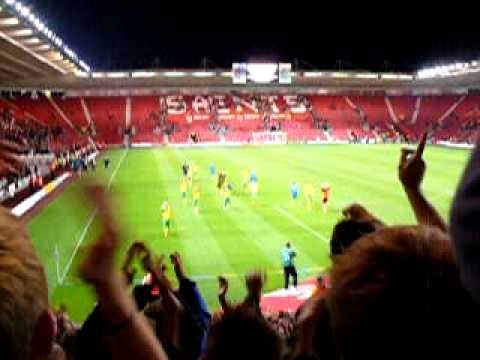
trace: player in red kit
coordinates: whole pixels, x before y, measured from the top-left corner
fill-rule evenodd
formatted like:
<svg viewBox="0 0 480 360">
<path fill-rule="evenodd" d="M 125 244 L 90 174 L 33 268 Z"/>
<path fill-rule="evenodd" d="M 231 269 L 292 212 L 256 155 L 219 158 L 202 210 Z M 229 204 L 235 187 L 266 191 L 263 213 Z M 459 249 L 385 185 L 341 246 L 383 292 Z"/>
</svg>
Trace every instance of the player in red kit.
<svg viewBox="0 0 480 360">
<path fill-rule="evenodd" d="M 322 194 L 323 195 L 322 204 L 323 211 L 326 215 L 328 209 L 328 205 L 330 197 L 331 192 L 331 188 L 329 184 L 328 183 L 324 183 L 321 188 Z"/>
</svg>

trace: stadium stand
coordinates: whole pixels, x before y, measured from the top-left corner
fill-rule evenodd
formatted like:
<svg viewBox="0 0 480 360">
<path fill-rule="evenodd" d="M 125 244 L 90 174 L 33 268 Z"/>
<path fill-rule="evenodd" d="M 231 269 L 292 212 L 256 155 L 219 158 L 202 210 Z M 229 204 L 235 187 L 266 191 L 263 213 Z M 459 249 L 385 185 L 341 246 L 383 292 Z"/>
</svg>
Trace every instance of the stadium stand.
<svg viewBox="0 0 480 360">
<path fill-rule="evenodd" d="M 266 131 L 282 131 L 287 133 L 289 142 L 325 141 L 376 142 L 394 142 L 400 139 L 415 141 L 427 127 L 431 132 L 431 137 L 433 141 L 448 140 L 471 143 L 473 139 L 472 130 L 477 128 L 476 124 L 479 117 L 479 96 L 387 96 L 272 96 L 260 98 L 220 95 L 214 96 L 131 96 L 132 142 L 162 144 L 167 136 L 170 143 L 189 143 L 192 134 L 196 135 L 195 142 L 252 142 L 252 133 Z M 22 114 L 21 118 L 29 118 L 62 131 L 61 144 L 65 145 L 81 142 L 82 137 L 93 135 L 97 140 L 113 145 L 123 144 L 123 133 L 126 129 L 127 97 L 113 97 L 55 98 L 50 100 L 43 96 L 35 100 L 25 95 L 9 100 L 3 99 L 3 104 Z M 56 110 L 56 104 L 72 125 L 68 124 Z M 297 105 L 306 100 L 308 107 Z M 91 116 L 91 124 L 87 118 L 85 111 Z"/>
<path fill-rule="evenodd" d="M 86 98 L 85 101 L 91 114 L 96 139 L 101 140 L 108 144 L 122 144 L 123 140 L 123 133 L 126 127 L 126 97 L 93 97 L 91 98 Z"/>
<path fill-rule="evenodd" d="M 151 96 L 139 96 L 137 97 L 132 97 L 132 124 L 135 129 L 134 141 L 138 142 L 158 143 L 162 141 L 155 136 L 155 128 L 160 124 L 160 98 Z"/>
<path fill-rule="evenodd" d="M 57 104 L 74 126 L 77 132 L 81 134 L 87 134 L 90 126 L 89 122 L 82 107 L 81 99 L 77 98 L 57 98 L 52 99 Z"/>
</svg>

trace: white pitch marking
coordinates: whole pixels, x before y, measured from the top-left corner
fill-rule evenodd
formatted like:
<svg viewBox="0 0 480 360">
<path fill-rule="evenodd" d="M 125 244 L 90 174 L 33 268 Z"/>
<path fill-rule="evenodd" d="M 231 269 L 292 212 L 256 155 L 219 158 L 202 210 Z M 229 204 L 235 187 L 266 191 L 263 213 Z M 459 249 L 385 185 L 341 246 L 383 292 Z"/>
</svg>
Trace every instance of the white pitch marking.
<svg viewBox="0 0 480 360">
<path fill-rule="evenodd" d="M 306 231 L 313 235 L 327 244 L 329 243 L 329 240 L 324 236 L 307 225 L 299 219 L 284 209 L 280 207 L 275 207 L 276 211 L 282 214 L 289 219 L 294 223 L 302 228 Z"/>
<path fill-rule="evenodd" d="M 69 259 L 62 275 L 60 278 L 60 284 L 64 282 L 67 275 L 70 270 L 71 266 L 76 255 L 87 234 L 90 227 L 98 211 L 96 207 L 92 212 L 84 228 L 76 245 L 72 254 Z M 107 190 L 109 190 L 125 157 L 128 151 L 126 149 L 112 174 L 107 185 Z"/>
</svg>

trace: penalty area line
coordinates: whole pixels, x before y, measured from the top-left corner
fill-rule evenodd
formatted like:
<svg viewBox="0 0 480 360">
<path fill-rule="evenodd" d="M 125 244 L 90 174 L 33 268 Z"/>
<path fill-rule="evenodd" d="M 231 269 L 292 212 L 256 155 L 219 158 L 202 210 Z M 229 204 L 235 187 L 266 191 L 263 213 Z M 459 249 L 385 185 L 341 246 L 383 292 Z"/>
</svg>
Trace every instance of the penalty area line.
<svg viewBox="0 0 480 360">
<path fill-rule="evenodd" d="M 276 211 L 282 214 L 286 217 L 292 222 L 317 238 L 323 241 L 324 243 L 329 244 L 329 240 L 324 236 L 317 231 L 313 229 L 302 221 L 289 212 L 284 209 L 280 207 L 275 207 Z"/>
</svg>

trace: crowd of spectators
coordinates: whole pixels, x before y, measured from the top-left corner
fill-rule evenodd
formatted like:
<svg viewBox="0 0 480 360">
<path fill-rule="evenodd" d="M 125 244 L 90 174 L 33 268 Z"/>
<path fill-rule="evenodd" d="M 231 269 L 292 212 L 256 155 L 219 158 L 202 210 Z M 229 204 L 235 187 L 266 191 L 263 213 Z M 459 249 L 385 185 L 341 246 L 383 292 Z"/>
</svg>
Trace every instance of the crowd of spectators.
<svg viewBox="0 0 480 360">
<path fill-rule="evenodd" d="M 218 136 L 222 137 L 226 136 L 229 130 L 229 127 L 227 123 L 219 120 L 219 115 L 215 110 L 212 120 L 210 120 L 208 126 L 210 131 L 215 132 Z"/>
<path fill-rule="evenodd" d="M 0 140 L 6 140 L 11 142 L 15 142 L 34 150 L 37 153 L 44 153 L 49 151 L 49 145 L 60 139 L 63 133 L 63 129 L 60 127 L 49 127 L 42 125 L 35 121 L 28 118 L 18 119 L 15 117 L 13 111 L 7 108 L 0 111 Z"/>
<path fill-rule="evenodd" d="M 480 119 L 476 118 L 468 121 L 462 124 L 460 128 L 460 140 L 468 143 L 472 143 L 474 140 L 474 136 L 473 138 L 472 134 L 476 134 L 477 132 L 480 128 Z"/>
<path fill-rule="evenodd" d="M 63 173 L 67 171 L 75 172 L 78 176 L 88 171 L 96 169 L 96 158 L 98 151 L 97 146 L 93 145 L 75 145 L 61 152 L 37 153 L 20 146 L 15 143 L 4 141 L 0 141 L 0 151 L 8 150 L 11 154 L 7 160 L 0 156 L 0 202 L 8 199 L 19 200 L 43 187 L 49 181 L 54 179 Z M 10 202 L 15 205 L 15 200 Z M 24 195 L 18 197 L 20 193 Z"/>
<path fill-rule="evenodd" d="M 90 143 L 59 146 L 63 133 L 63 129 L 56 127 L 47 127 L 27 118 L 18 120 L 10 109 L 3 109 L 0 113 L 0 151 L 6 152 L 10 154 L 7 160 L 0 156 L 0 201 L 14 197 L 19 191 L 34 191 L 38 188 L 42 187 L 47 179 L 53 179 L 60 171 L 70 170 L 81 172 L 94 165 L 94 155 L 97 151 L 97 147 Z"/>
<path fill-rule="evenodd" d="M 165 103 L 161 103 L 163 104 L 158 112 L 154 111 L 149 114 L 148 118 L 143 121 L 146 123 L 154 123 L 153 130 L 154 134 L 162 134 L 167 136 L 171 136 L 176 132 L 177 128 L 174 122 L 170 121 L 168 117 L 168 110 Z"/>
<path fill-rule="evenodd" d="M 314 128 L 320 130 L 325 131 L 330 133 L 333 131 L 333 127 L 328 119 L 323 117 L 315 116 L 314 117 Z"/>
<path fill-rule="evenodd" d="M 80 267 L 81 277 L 95 289 L 98 303 L 82 325 L 71 322 L 65 307 L 53 312 L 49 304 L 46 277 L 23 222 L 0 208 L 0 345 L 4 359 L 203 359 L 207 360 L 228 359 L 403 359 L 449 359 L 476 356 L 476 326 L 480 318 L 480 229 L 478 225 L 480 173 L 480 146 L 475 150 L 458 190 L 448 225 L 424 195 L 421 187 L 427 167 L 423 157 L 427 139 L 426 133 L 415 150 L 403 149 L 400 156 L 398 177 L 418 223 L 392 227 L 358 203 L 345 208 L 332 233 L 330 251 L 332 261 L 329 286 L 319 277 L 317 290 L 296 313 L 262 313 L 260 303 L 267 278 L 262 271 L 255 271 L 245 276 L 246 296 L 239 304 L 228 300 L 228 278 L 220 276 L 218 282 L 220 311 L 211 313 L 201 292 L 184 267 L 181 254 L 175 252 L 168 256 L 153 254 L 142 242 L 136 242 L 128 249 L 121 269 L 115 263 L 125 237 L 114 211 L 110 194 L 102 186 L 90 185 L 84 188 L 86 198 L 93 202 L 102 224 L 100 233 L 89 249 Z M 142 285 L 131 285 L 137 268 L 131 265 L 139 261 L 148 275 Z M 3 162 L 11 162 L 11 149 L 2 148 L 1 157 Z M 176 287 L 167 275 L 168 266 L 174 270 Z"/>
</svg>

